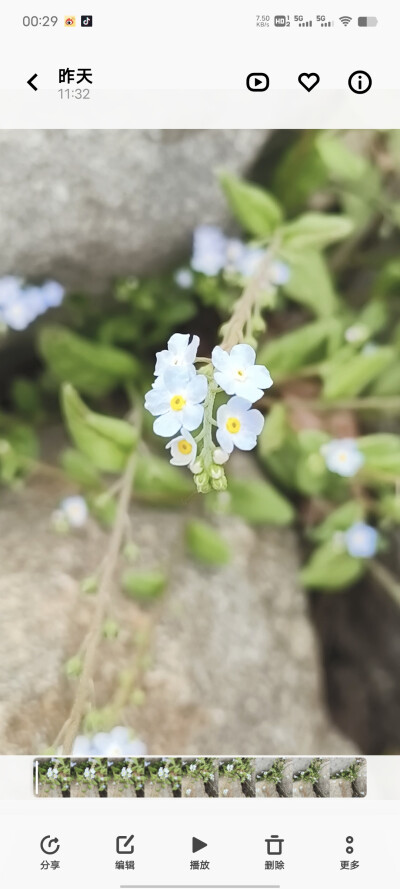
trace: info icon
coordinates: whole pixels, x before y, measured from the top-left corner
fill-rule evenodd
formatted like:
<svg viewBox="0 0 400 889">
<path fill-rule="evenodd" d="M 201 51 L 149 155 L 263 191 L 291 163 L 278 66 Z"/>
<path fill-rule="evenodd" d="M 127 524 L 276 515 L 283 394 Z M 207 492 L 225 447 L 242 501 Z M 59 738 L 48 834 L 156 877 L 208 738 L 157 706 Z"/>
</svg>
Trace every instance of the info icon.
<svg viewBox="0 0 400 889">
<path fill-rule="evenodd" d="M 352 92 L 358 94 L 365 94 L 371 89 L 372 85 L 372 79 L 369 73 L 363 70 L 358 70 L 351 74 L 348 80 L 348 84 Z"/>
<path fill-rule="evenodd" d="M 246 83 L 247 88 L 251 91 L 266 91 L 269 86 L 269 76 L 265 73 L 255 72 L 257 73 L 252 73 L 247 76 Z"/>
<path fill-rule="evenodd" d="M 81 27 L 92 27 L 93 25 L 93 16 L 91 15 L 82 15 L 81 18 Z"/>
<path fill-rule="evenodd" d="M 64 23 L 66 27 L 75 27 L 76 25 L 76 17 L 74 16 L 66 16 L 64 19 Z"/>
</svg>

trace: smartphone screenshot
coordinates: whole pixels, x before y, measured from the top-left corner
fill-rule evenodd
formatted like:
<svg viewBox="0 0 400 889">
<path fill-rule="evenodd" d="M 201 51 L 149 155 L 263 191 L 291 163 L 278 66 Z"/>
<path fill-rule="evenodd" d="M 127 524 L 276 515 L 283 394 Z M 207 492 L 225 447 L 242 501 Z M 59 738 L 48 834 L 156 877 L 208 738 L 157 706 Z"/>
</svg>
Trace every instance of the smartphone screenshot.
<svg viewBox="0 0 400 889">
<path fill-rule="evenodd" d="M 3 10 L 0 37 L 0 880 L 6 889 L 271 889 L 370 889 L 400 885 L 398 846 L 400 789 L 400 74 L 397 60 L 400 11 L 389 0 L 315 4 L 172 0 L 52 3 L 15 0 Z"/>
</svg>

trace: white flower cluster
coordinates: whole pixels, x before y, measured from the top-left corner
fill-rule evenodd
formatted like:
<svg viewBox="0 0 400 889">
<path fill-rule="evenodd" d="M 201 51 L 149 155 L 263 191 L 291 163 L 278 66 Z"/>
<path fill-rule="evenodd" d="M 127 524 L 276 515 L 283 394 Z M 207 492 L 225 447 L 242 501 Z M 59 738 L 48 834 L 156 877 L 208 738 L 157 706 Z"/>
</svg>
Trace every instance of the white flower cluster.
<svg viewBox="0 0 400 889">
<path fill-rule="evenodd" d="M 176 333 L 168 340 L 168 348 L 158 353 L 156 357 L 155 378 L 152 388 L 145 396 L 145 408 L 156 418 L 153 425 L 154 433 L 166 437 L 174 436 L 166 446 L 171 452 L 171 464 L 179 466 L 188 466 L 194 475 L 198 490 L 205 493 L 212 488 L 223 491 L 226 487 L 226 478 L 222 467 L 235 447 L 241 450 L 253 450 L 264 424 L 263 414 L 252 406 L 272 384 L 271 376 L 264 366 L 255 364 L 256 355 L 253 348 L 246 344 L 237 344 L 228 352 L 217 345 L 212 352 L 211 360 L 196 358 L 199 345 L 199 337 Z M 222 391 L 231 397 L 228 402 L 219 406 L 214 420 L 213 411 L 216 394 Z M 203 365 L 198 372 L 195 367 L 196 359 Z M 214 443 L 213 436 L 215 426 L 215 434 L 219 447 Z M 191 435 L 197 429 L 197 435 Z"/>
</svg>

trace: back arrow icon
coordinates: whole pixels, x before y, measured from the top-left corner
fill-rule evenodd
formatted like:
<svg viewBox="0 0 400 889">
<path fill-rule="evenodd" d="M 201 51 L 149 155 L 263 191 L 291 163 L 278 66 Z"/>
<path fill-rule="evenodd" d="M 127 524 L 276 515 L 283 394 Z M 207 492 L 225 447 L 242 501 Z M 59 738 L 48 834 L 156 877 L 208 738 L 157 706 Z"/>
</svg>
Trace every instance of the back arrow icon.
<svg viewBox="0 0 400 889">
<path fill-rule="evenodd" d="M 28 85 L 35 91 L 37 91 L 38 87 L 33 82 L 37 77 L 39 75 L 35 74 L 30 77 L 30 78 L 27 82 Z"/>
</svg>

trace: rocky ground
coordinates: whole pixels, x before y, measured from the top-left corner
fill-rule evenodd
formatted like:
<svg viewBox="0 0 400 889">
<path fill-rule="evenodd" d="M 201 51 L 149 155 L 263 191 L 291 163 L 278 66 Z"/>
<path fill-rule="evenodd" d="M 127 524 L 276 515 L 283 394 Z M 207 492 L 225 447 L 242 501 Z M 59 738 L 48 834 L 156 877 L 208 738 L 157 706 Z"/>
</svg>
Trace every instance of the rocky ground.
<svg viewBox="0 0 400 889">
<path fill-rule="evenodd" d="M 182 541 L 185 519 L 184 513 L 135 506 L 130 517 L 139 550 L 141 567 L 165 567 L 170 575 L 169 588 L 155 614 L 148 663 L 140 682 L 143 702 L 140 708 L 129 697 L 117 721 L 132 726 L 153 754 L 244 754 L 277 750 L 283 753 L 357 753 L 357 747 L 334 728 L 325 707 L 317 637 L 309 618 L 306 597 L 297 580 L 299 559 L 294 532 L 266 528 L 253 531 L 239 517 L 220 520 L 219 529 L 233 549 L 232 563 L 215 571 L 196 564 L 183 552 Z M 85 530 L 60 537 L 50 529 L 50 515 L 65 492 L 65 483 L 36 477 L 22 492 L 3 492 L 0 519 L 0 635 L 0 753 L 33 753 L 46 749 L 55 739 L 67 715 L 75 685 L 65 675 L 65 662 L 78 651 L 91 622 L 96 598 L 81 594 L 78 582 L 97 567 L 103 555 L 108 536 L 92 519 Z M 117 580 L 113 594 L 113 615 L 121 628 L 118 640 L 102 642 L 93 689 L 93 705 L 103 707 L 111 700 L 120 671 L 135 668 L 135 636 L 145 617 L 135 604 L 121 594 Z"/>
</svg>

